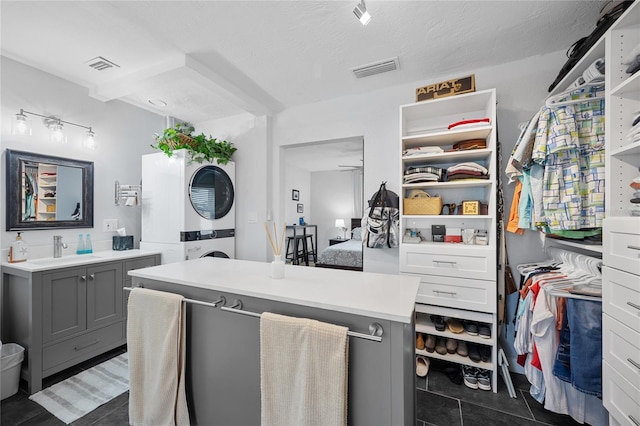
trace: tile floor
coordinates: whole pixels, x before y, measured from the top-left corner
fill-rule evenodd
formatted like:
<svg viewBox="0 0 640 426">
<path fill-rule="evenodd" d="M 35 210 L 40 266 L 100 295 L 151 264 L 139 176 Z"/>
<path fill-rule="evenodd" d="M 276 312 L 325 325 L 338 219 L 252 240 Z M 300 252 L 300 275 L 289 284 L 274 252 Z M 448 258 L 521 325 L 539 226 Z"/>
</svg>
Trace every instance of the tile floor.
<svg viewBox="0 0 640 426">
<path fill-rule="evenodd" d="M 417 378 L 417 415 L 416 426 L 440 425 L 445 426 L 469 425 L 478 426 L 490 426 L 577 425 L 571 418 L 547 411 L 528 394 L 528 383 L 523 375 L 511 374 L 518 395 L 516 399 L 510 398 L 503 382 L 499 381 L 499 390 L 497 394 L 487 391 L 469 389 L 465 386 L 453 384 L 442 371 L 443 364 L 432 363 L 429 374 L 426 378 Z M 56 426 L 65 424 L 30 399 L 22 388 L 17 394 L 2 401 L 0 408 L 0 424 L 6 426 Z M 128 425 L 128 393 L 124 393 L 71 424 L 75 426 L 99 426 Z M 44 387 L 46 387 L 102 362 L 125 351 L 124 346 L 45 379 Z"/>
</svg>

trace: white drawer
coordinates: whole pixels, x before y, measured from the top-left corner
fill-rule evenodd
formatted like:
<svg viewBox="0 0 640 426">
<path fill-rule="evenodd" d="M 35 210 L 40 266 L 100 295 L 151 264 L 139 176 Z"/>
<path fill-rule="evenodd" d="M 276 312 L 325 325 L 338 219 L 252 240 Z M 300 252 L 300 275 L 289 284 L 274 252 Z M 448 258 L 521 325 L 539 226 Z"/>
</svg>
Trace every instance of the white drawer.
<svg viewBox="0 0 640 426">
<path fill-rule="evenodd" d="M 603 359 L 607 362 L 620 373 L 635 387 L 640 389 L 640 333 L 634 331 L 609 316 L 605 314 L 603 317 Z"/>
<path fill-rule="evenodd" d="M 632 385 L 610 365 L 605 361 L 603 364 L 603 403 L 609 414 L 615 418 L 618 423 L 622 425 L 637 426 L 640 422 L 640 390 Z"/>
<path fill-rule="evenodd" d="M 452 277 L 471 278 L 485 280 L 495 280 L 497 276 L 496 250 L 487 246 L 471 246 L 460 244 L 432 243 L 430 244 L 404 244 L 400 246 L 400 271 L 418 274 L 441 275 Z"/>
<path fill-rule="evenodd" d="M 493 313 L 496 308 L 496 298 L 497 290 L 495 281 L 488 281 L 448 277 L 429 275 L 403 274 L 408 275 L 419 276 L 421 280 L 418 292 L 416 298 L 416 303 L 449 307 L 468 310 Z"/>
<path fill-rule="evenodd" d="M 629 327 L 636 332 L 640 332 L 640 277 L 605 266 L 603 269 L 603 311 L 607 314 Z"/>
<path fill-rule="evenodd" d="M 606 218 L 604 222 L 603 255 L 603 261 L 606 266 L 617 268 L 640 276 L 640 217 L 618 218 Z"/>
</svg>

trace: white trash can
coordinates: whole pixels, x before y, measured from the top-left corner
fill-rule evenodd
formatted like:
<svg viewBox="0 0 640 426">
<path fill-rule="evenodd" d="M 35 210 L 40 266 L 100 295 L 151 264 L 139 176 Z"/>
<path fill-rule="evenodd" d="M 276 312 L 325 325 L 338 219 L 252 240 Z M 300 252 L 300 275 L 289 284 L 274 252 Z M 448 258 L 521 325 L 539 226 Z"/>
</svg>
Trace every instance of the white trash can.
<svg viewBox="0 0 640 426">
<path fill-rule="evenodd" d="M 17 344 L 11 343 L 6 344 L 2 344 L 1 351 L 0 365 L 1 367 L 1 398 L 2 400 L 13 395 L 18 391 L 19 385 L 21 365 L 24 357 L 24 348 Z"/>
</svg>

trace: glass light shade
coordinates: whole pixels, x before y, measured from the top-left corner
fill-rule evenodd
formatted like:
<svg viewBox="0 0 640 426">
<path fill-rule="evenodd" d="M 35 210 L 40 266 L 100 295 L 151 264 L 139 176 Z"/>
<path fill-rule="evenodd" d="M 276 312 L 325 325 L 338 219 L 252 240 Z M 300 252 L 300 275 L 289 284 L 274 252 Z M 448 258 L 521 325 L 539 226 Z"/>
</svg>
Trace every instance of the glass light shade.
<svg viewBox="0 0 640 426">
<path fill-rule="evenodd" d="M 60 123 L 53 123 L 49 125 L 50 141 L 56 143 L 66 144 L 67 140 L 62 130 L 64 126 Z"/>
<path fill-rule="evenodd" d="M 12 134 L 17 135 L 26 135 L 31 136 L 32 132 L 30 120 L 24 113 L 20 112 L 20 113 L 16 114 L 15 118 L 12 124 Z"/>
<path fill-rule="evenodd" d="M 83 146 L 88 149 L 95 149 L 97 144 L 95 134 L 90 128 L 85 134 L 83 142 Z"/>
<path fill-rule="evenodd" d="M 335 223 L 335 227 L 338 228 L 346 228 L 344 219 L 336 219 Z"/>
</svg>

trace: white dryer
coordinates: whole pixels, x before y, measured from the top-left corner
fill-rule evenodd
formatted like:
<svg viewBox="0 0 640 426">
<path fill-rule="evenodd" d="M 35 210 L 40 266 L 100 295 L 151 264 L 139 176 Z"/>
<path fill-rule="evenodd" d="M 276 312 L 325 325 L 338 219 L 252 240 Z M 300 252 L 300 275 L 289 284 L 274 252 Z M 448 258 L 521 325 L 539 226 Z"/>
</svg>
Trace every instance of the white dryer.
<svg viewBox="0 0 640 426">
<path fill-rule="evenodd" d="M 161 252 L 161 262 L 164 264 L 205 257 L 212 257 L 235 258 L 235 237 L 221 237 L 219 238 L 213 238 L 174 243 L 170 243 L 140 242 L 140 248 L 144 250 L 158 251 Z"/>
<path fill-rule="evenodd" d="M 231 162 L 225 165 L 213 163 L 203 163 L 189 162 L 186 150 L 178 150 L 170 157 L 161 152 L 142 156 L 142 204 L 141 241 L 147 243 L 174 243 L 208 239 L 233 238 L 235 231 L 235 163 Z"/>
</svg>

